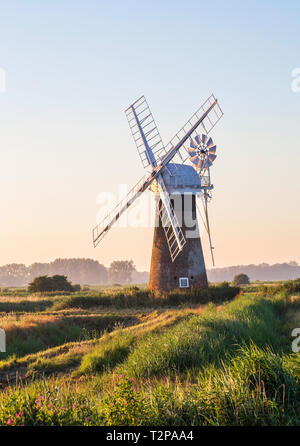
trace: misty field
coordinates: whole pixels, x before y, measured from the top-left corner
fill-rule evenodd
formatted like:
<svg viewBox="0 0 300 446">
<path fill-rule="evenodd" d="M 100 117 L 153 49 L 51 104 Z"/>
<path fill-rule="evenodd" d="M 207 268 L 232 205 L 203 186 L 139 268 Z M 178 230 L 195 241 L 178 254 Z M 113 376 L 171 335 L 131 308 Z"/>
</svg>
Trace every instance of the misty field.
<svg viewBox="0 0 300 446">
<path fill-rule="evenodd" d="M 300 325 L 300 281 L 265 284 L 253 283 L 240 289 L 224 284 L 210 286 L 208 290 L 153 294 L 145 287 L 88 287 L 73 293 L 38 293 L 30 295 L 25 289 L 2 289 L 0 295 L 1 328 L 6 331 L 7 351 L 0 354 L 0 425 L 265 425 L 300 425 L 300 354 L 292 352 L 292 330 Z"/>
</svg>

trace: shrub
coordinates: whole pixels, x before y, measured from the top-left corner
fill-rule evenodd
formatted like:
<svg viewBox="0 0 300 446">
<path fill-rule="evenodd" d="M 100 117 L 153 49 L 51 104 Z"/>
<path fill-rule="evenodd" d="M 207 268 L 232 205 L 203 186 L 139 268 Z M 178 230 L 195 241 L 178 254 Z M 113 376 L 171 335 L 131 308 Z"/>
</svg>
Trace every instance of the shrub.
<svg viewBox="0 0 300 446">
<path fill-rule="evenodd" d="M 75 289 L 69 281 L 68 281 L 66 276 L 62 275 L 55 275 L 51 277 L 45 276 L 38 276 L 30 283 L 28 287 L 28 291 L 32 293 L 39 292 L 63 291 L 75 291 Z M 77 289 L 78 289 L 78 285 L 76 285 Z M 79 288 L 80 290 L 80 285 Z"/>
<path fill-rule="evenodd" d="M 245 274 L 241 273 L 241 274 L 236 275 L 233 280 L 233 282 L 232 282 L 234 286 L 242 285 L 246 285 L 250 284 L 250 280 L 248 276 Z"/>
</svg>

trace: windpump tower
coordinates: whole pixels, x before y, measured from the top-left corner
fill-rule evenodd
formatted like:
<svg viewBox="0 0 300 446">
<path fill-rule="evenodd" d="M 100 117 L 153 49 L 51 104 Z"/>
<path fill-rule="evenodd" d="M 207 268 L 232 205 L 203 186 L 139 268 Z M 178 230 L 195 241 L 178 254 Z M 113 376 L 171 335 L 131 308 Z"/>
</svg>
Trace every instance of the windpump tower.
<svg viewBox="0 0 300 446">
<path fill-rule="evenodd" d="M 156 205 L 156 224 L 154 230 L 150 275 L 149 288 L 153 290 L 165 291 L 180 288 L 200 288 L 207 287 L 207 277 L 197 218 L 197 199 L 202 198 L 204 213 L 203 222 L 208 234 L 213 262 L 214 262 L 213 251 L 211 240 L 207 206 L 213 187 L 211 181 L 210 168 L 216 158 L 216 146 L 208 135 L 223 115 L 221 108 L 215 96 L 211 95 L 171 140 L 165 147 L 145 97 L 141 97 L 136 101 L 125 111 L 127 119 L 143 165 L 148 171 L 121 202 L 93 229 L 93 242 L 95 247 L 113 225 L 135 200 L 149 188 L 155 195 Z"/>
</svg>

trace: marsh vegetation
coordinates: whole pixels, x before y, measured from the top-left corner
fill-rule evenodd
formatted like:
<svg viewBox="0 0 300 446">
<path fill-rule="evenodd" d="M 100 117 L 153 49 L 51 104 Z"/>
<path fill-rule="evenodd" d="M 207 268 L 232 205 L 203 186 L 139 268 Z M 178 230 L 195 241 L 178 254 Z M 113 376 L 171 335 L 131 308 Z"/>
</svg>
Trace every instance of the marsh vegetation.
<svg viewBox="0 0 300 446">
<path fill-rule="evenodd" d="M 265 285 L 260 283 L 243 286 L 241 290 L 227 284 L 213 285 L 207 290 L 195 292 L 177 292 L 155 295 L 145 287 L 90 287 L 74 293 L 30 293 L 23 289 L 3 291 L 0 299 L 1 325 L 7 332 L 7 352 L 0 357 L 0 424 L 5 425 L 281 425 L 299 425 L 300 401 L 300 356 L 291 350 L 291 330 L 300 323 L 300 295 L 299 280 Z"/>
</svg>

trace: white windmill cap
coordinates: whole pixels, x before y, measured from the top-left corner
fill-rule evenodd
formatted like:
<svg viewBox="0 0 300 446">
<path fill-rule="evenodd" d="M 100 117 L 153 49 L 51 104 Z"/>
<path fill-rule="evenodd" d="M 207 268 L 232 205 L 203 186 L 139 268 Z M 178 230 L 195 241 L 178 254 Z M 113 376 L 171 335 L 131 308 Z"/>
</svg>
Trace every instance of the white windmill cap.
<svg viewBox="0 0 300 446">
<path fill-rule="evenodd" d="M 188 165 L 171 163 L 164 170 L 162 175 L 166 185 L 170 194 L 175 193 L 195 193 L 201 190 L 201 180 L 199 176 L 193 167 Z"/>
</svg>

